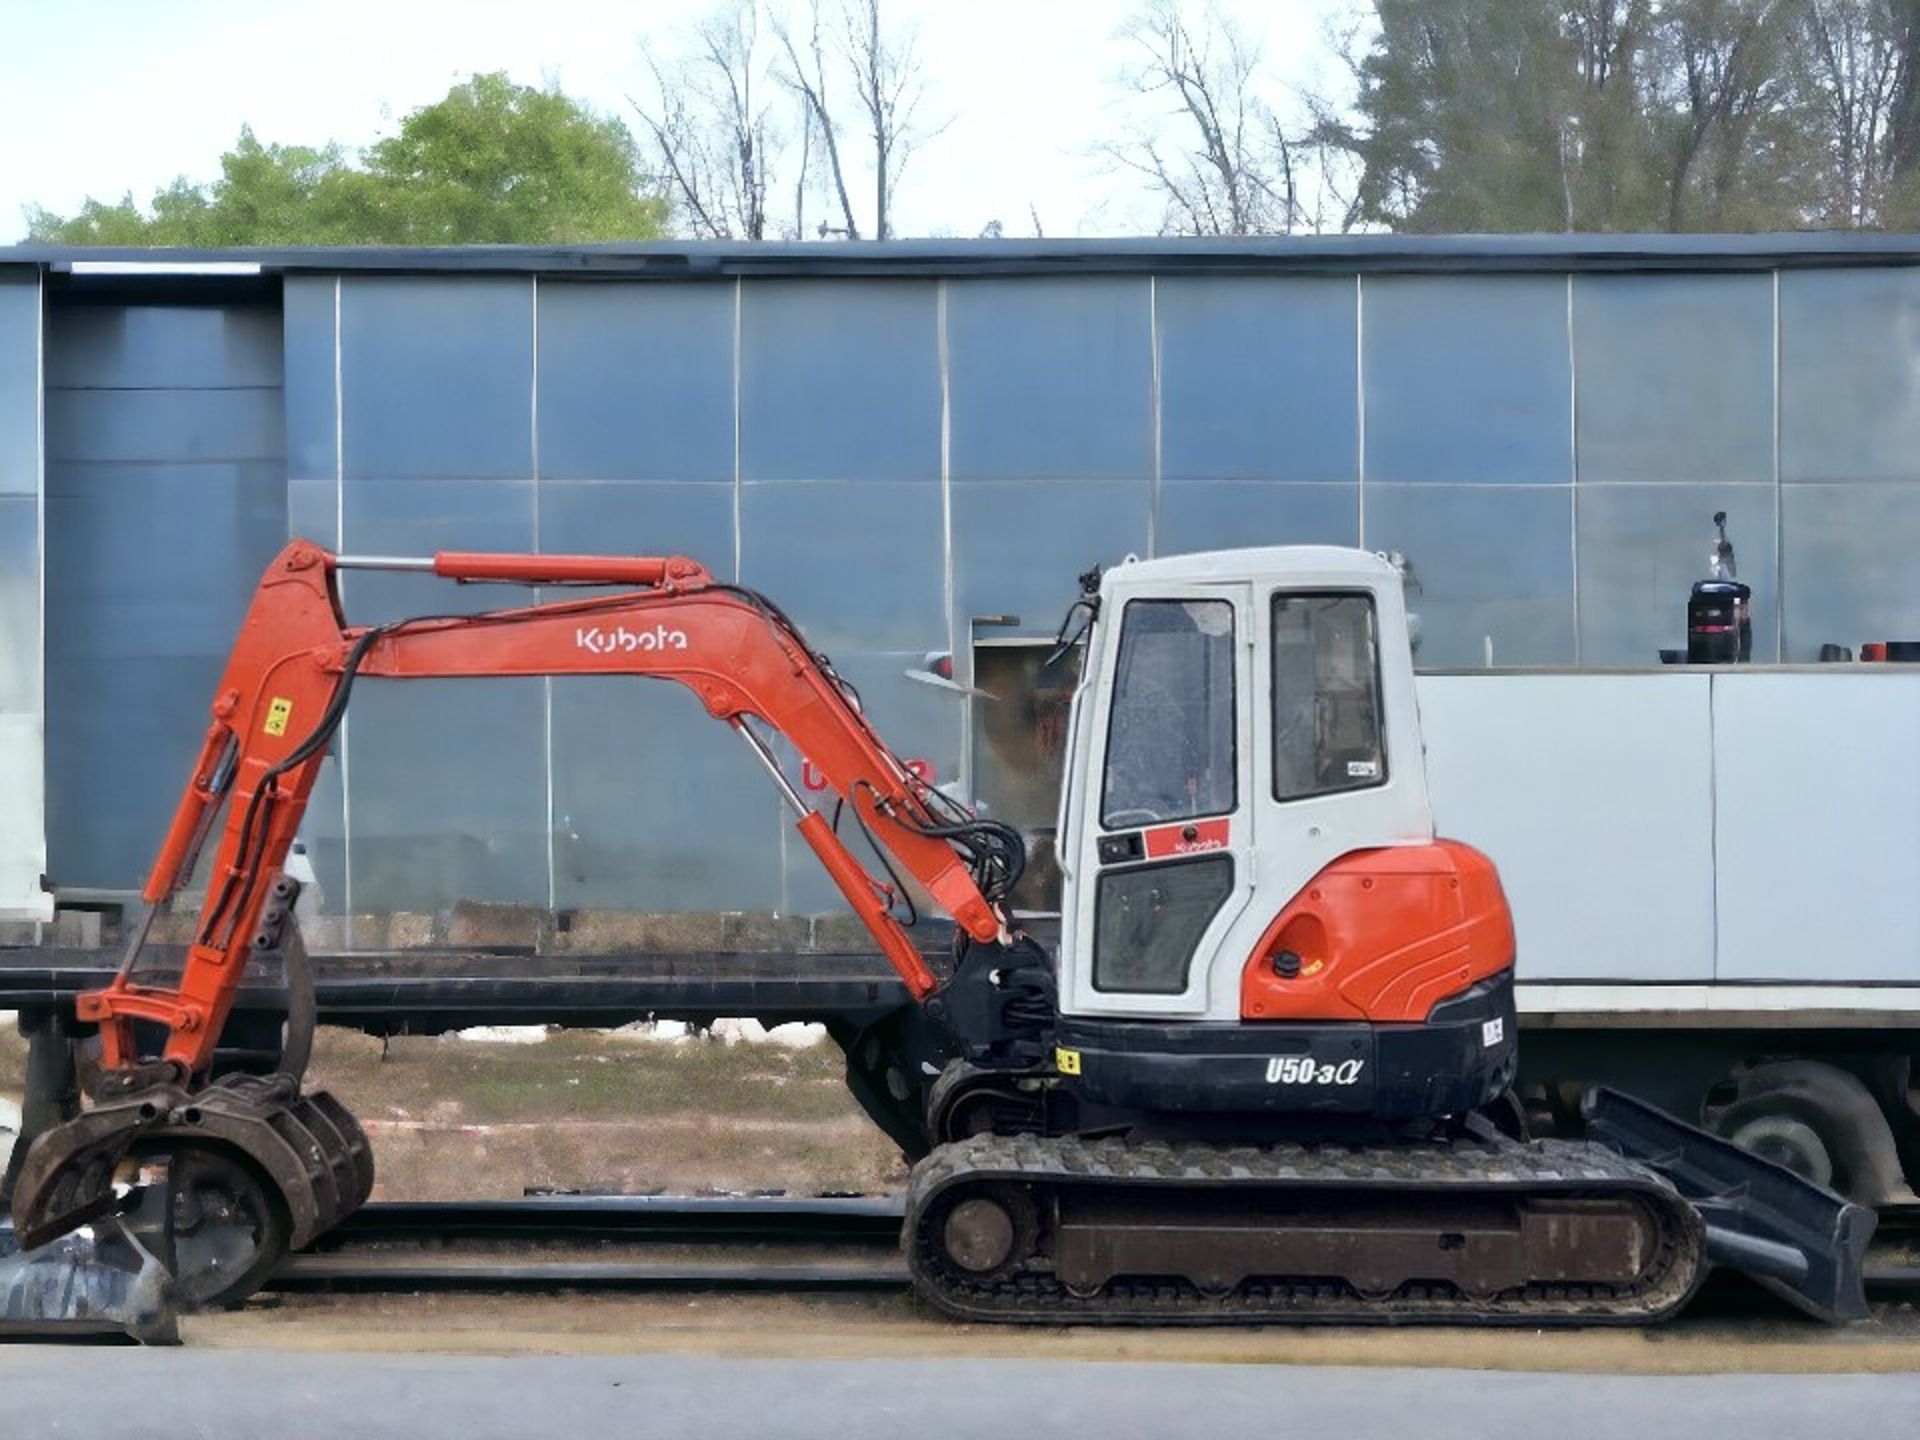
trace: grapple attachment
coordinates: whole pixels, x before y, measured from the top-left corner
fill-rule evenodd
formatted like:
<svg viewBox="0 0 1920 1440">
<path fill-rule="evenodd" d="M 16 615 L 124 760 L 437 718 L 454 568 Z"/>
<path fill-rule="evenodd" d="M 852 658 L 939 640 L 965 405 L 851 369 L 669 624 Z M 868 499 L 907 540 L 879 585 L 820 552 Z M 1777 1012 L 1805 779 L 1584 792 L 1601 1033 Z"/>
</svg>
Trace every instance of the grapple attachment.
<svg viewBox="0 0 1920 1440">
<path fill-rule="evenodd" d="M 125 1179 L 135 1151 L 163 1153 L 175 1147 L 217 1150 L 239 1160 L 267 1182 L 285 1212 L 288 1244 L 298 1249 L 362 1206 L 372 1189 L 374 1170 L 370 1145 L 360 1126 L 337 1100 L 324 1090 L 301 1094 L 288 1077 L 232 1075 L 191 1094 L 178 1086 L 157 1086 L 98 1107 L 39 1136 L 29 1151 L 13 1196 L 13 1216 L 22 1247 L 38 1246 L 121 1207 L 116 1179 Z"/>
</svg>

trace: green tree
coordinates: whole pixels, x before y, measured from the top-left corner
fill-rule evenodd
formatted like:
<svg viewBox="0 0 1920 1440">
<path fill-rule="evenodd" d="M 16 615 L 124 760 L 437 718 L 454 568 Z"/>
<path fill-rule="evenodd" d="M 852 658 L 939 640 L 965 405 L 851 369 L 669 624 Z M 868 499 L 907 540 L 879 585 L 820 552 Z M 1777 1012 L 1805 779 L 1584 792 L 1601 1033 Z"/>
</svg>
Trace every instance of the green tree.
<svg viewBox="0 0 1920 1440">
<path fill-rule="evenodd" d="M 667 206 L 653 191 L 632 136 L 617 119 L 602 117 L 556 91 L 515 85 L 503 74 L 485 74 L 455 86 L 442 100 L 408 113 L 393 136 L 380 140 L 356 159 L 335 143 L 320 148 L 263 144 L 245 127 L 234 148 L 221 157 L 219 178 L 205 185 L 182 178 L 155 194 L 143 210 L 129 194 L 113 204 L 90 198 L 70 217 L 36 209 L 28 217 L 32 240 L 74 245 L 221 246 L 305 244 L 385 244 L 408 245 L 583 243 L 653 238 L 661 233 Z"/>
</svg>

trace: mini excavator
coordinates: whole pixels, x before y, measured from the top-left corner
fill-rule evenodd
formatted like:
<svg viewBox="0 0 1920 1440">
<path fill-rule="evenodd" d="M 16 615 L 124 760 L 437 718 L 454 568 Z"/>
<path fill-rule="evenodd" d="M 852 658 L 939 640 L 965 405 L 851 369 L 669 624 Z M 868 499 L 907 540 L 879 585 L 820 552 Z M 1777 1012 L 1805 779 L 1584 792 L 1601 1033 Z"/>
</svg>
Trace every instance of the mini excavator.
<svg viewBox="0 0 1920 1440">
<path fill-rule="evenodd" d="M 354 557 L 293 541 L 261 579 L 215 696 L 201 753 L 143 891 L 148 907 L 113 982 L 77 998 L 76 1019 L 99 1032 L 86 1107 L 33 1141 L 12 1199 L 21 1242 L 36 1245 L 124 1206 L 129 1169 L 161 1156 L 179 1176 L 240 1175 L 269 1200 L 271 1238 L 220 1293 L 231 1300 L 365 1201 L 374 1181 L 367 1137 L 338 1100 L 302 1085 L 314 1016 L 283 861 L 355 686 L 416 678 L 587 675 L 677 681 L 734 732 L 794 813 L 798 831 L 912 996 L 893 1021 L 841 1039 L 855 1096 L 913 1159 L 902 1241 L 918 1292 L 963 1319 L 1095 1323 L 1366 1321 L 1538 1324 L 1648 1323 L 1684 1305 L 1712 1261 L 1739 1266 L 1827 1319 L 1861 1313 L 1860 1264 L 1872 1217 L 1793 1175 L 1619 1095 L 1589 1095 L 1585 1139 L 1529 1139 L 1507 1093 L 1517 1065 L 1513 923 L 1492 863 L 1432 830 L 1401 575 L 1366 552 L 1317 547 L 1253 549 L 1124 563 L 1084 578 L 1061 642 L 1083 645 L 1083 678 L 1071 707 L 1058 831 L 1064 901 L 1057 955 L 1024 931 L 1009 902 L 1027 857 L 1022 835 L 927 784 L 880 739 L 849 686 L 773 601 L 686 558 L 440 553 L 430 558 Z M 542 588 L 542 604 L 349 626 L 338 576 L 357 567 Z M 243 971 L 269 956 L 289 970 L 289 1039 L 274 1073 L 217 1073 L 212 1061 Z M 153 914 L 186 886 L 217 833 L 192 942 L 177 984 L 141 980 L 138 960 Z M 898 918 L 912 894 L 953 919 L 951 953 L 925 955 Z M 831 821 L 788 779 L 773 737 L 800 751 L 839 798 Z M 887 876 L 878 880 L 848 845 L 856 828 Z"/>
</svg>

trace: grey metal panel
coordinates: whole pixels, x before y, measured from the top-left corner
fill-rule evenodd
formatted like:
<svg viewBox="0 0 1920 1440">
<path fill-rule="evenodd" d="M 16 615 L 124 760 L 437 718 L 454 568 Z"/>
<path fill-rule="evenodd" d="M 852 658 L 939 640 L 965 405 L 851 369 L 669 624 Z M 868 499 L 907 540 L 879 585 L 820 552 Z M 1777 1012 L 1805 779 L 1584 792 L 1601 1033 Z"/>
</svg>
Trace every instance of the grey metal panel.
<svg viewBox="0 0 1920 1440">
<path fill-rule="evenodd" d="M 782 482 L 744 485 L 741 495 L 741 581 L 770 595 L 804 630 L 811 644 L 834 653 L 851 648 L 944 649 L 947 635 L 941 550 L 941 495 L 935 486 L 877 486 L 860 482 Z"/>
<path fill-rule="evenodd" d="M 48 312 L 47 369 L 70 388 L 48 390 L 46 479 L 48 790 L 49 869 L 62 884 L 88 886 L 133 886 L 149 862 L 207 721 L 207 707 L 251 589 L 286 535 L 288 511 L 281 454 L 279 316 L 263 308 L 161 306 L 126 309 L 118 322 L 113 307 L 63 307 Z M 178 366 L 167 365 L 170 330 L 181 333 Z M 112 388 L 125 383 L 177 388 Z"/>
<path fill-rule="evenodd" d="M 734 466 L 733 286 L 543 282 L 538 297 L 540 472 L 544 479 L 731 480 Z"/>
<path fill-rule="evenodd" d="M 533 551 L 535 488 L 532 482 L 408 480 L 350 482 L 345 488 L 343 550 L 365 554 L 428 555 L 440 550 Z M 348 616 L 356 623 L 370 623 L 421 614 L 468 613 L 531 603 L 534 597 L 529 587 L 491 584 L 462 585 L 421 573 L 353 571 L 342 578 Z"/>
<path fill-rule="evenodd" d="M 48 868 L 63 885 L 125 887 L 137 883 L 151 859 L 208 720 L 208 707 L 251 591 L 287 531 L 279 464 L 165 466 L 73 465 L 49 461 L 47 507 Z M 63 438 L 50 428 L 49 445 L 63 449 Z"/>
<path fill-rule="evenodd" d="M 356 687 L 349 743 L 350 861 L 354 911 L 432 910 L 463 898 L 545 904 L 548 896 L 546 787 L 544 771 L 545 695 L 542 680 L 368 681 Z"/>
<path fill-rule="evenodd" d="M 155 461 L 227 462 L 264 460 L 284 466 L 284 421 L 281 391 L 265 387 L 245 389 L 48 390 L 46 401 L 48 433 L 62 436 L 60 455 L 65 460 L 140 464 Z"/>
<path fill-rule="evenodd" d="M 1580 482 L 1633 481 L 1686 482 L 1771 481 L 1773 472 L 1773 285 L 1768 275 L 1705 275 L 1701 276 L 1581 276 L 1574 281 L 1574 354 L 1578 385 L 1577 434 Z"/>
<path fill-rule="evenodd" d="M 1781 478 L 1790 481 L 1920 478 L 1920 369 L 1913 361 L 1920 344 L 1920 269 L 1904 268 L 1782 274 L 1780 280 Z"/>
<path fill-rule="evenodd" d="M 1718 859 L 1718 979 L 1920 982 L 1920 928 L 1913 925 L 1914 858 L 1920 846 L 1920 675 L 1889 666 L 1886 672 L 1863 674 L 1730 674 L 1714 676 L 1714 752 Z"/>
<path fill-rule="evenodd" d="M 938 480 L 940 473 L 940 389 L 937 294 L 932 282 L 778 281 L 746 283 L 741 291 L 741 475 L 750 480 Z"/>
<path fill-rule="evenodd" d="M 1012 614 L 1021 618 L 1015 633 L 1052 636 L 1067 607 L 1078 595 L 1077 577 L 1092 566 L 1111 566 L 1131 554 L 1146 555 L 1152 487 L 1139 482 L 978 483 L 955 487 L 952 499 L 956 620 L 962 634 L 969 615 Z"/>
<path fill-rule="evenodd" d="M 1417 683 L 1436 829 L 1471 843 L 1495 861 L 1514 912 L 1519 971 L 1522 980 L 1710 980 L 1714 950 L 1712 727 L 1707 675 L 1422 675 Z"/>
<path fill-rule="evenodd" d="M 225 657 L 254 586 L 272 555 L 284 544 L 287 514 L 280 468 L 276 463 L 112 465 L 76 464 L 50 458 L 47 467 L 48 655 L 114 661 L 145 656 Z M 209 692 L 218 670 L 204 677 Z"/>
<path fill-rule="evenodd" d="M 1786 660 L 1816 660 L 1823 641 L 1857 647 L 1864 641 L 1920 639 L 1920 594 L 1915 587 L 1915 555 L 1920 553 L 1920 485 L 1904 482 L 1781 486 Z"/>
<path fill-rule="evenodd" d="M 1162 279 L 1155 288 L 1160 357 L 1161 473 L 1164 479 L 1265 479 L 1295 481 L 1351 481 L 1357 474 L 1358 419 L 1355 368 L 1357 317 L 1355 280 L 1345 276 L 1318 278 L 1227 277 Z"/>
<path fill-rule="evenodd" d="M 38 722 L 42 706 L 41 676 L 40 591 L 41 578 L 38 500 L 34 495 L 0 495 L 0 715 L 30 716 Z"/>
<path fill-rule="evenodd" d="M 1572 407 L 1568 346 L 1566 281 L 1550 277 L 1387 277 L 1363 282 L 1365 481 L 1541 484 L 1571 481 Z"/>
<path fill-rule="evenodd" d="M 539 492 L 540 548 L 546 552 L 621 555 L 686 555 L 705 564 L 718 578 L 732 577 L 734 488 L 729 484 L 653 482 L 646 483 L 542 481 Z"/>
<path fill-rule="evenodd" d="M 1730 537 L 1735 541 L 1740 576 L 1754 588 L 1753 617 L 1755 659 L 1772 661 L 1776 645 L 1775 488 L 1769 484 L 1720 485 L 1674 484 L 1582 486 L 1577 491 L 1580 658 L 1589 665 L 1657 664 L 1661 647 L 1685 649 L 1685 610 L 1692 583 L 1707 576 L 1712 514 L 1727 511 Z"/>
<path fill-rule="evenodd" d="M 950 474 L 957 480 L 1148 478 L 1153 472 L 1151 288 L 1147 279 L 955 281 L 947 286 L 950 412 Z"/>
<path fill-rule="evenodd" d="M 347 800 L 352 903 L 356 913 L 433 909 L 461 898 L 545 903 L 548 893 L 544 681 L 488 680 L 369 682 L 356 688 L 347 742 Z M 344 548 L 358 552 L 421 554 L 443 549 L 527 551 L 533 548 L 534 486 L 529 482 L 414 480 L 352 482 L 346 487 Z M 418 614 L 466 613 L 530 603 L 535 596 L 527 586 L 461 585 L 421 574 L 352 572 L 344 576 L 343 595 L 348 617 L 359 624 Z"/>
<path fill-rule="evenodd" d="M 552 700 L 555 899 L 559 906 L 673 912 L 777 909 L 780 901 L 778 794 L 727 727 L 715 721 L 691 692 L 671 683 L 614 677 L 555 679 Z"/>
<path fill-rule="evenodd" d="M 283 288 L 283 347 L 285 431 L 288 473 L 296 479 L 333 481 L 337 474 L 336 438 L 335 307 L 336 281 L 332 278 L 288 277 Z"/>
<path fill-rule="evenodd" d="M 1324 484 L 1191 480 L 1162 487 L 1155 552 L 1165 554 L 1256 545 L 1297 544 L 1357 545 L 1359 537 L 1359 488 L 1354 482 Z"/>
<path fill-rule="evenodd" d="M 303 538 L 332 549 L 339 550 L 338 519 L 339 486 L 332 480 L 296 480 L 287 481 L 287 508 L 288 538 Z"/>
<path fill-rule="evenodd" d="M 680 686 L 629 679 L 556 678 L 552 683 L 551 742 L 555 899 L 562 906 L 668 911 L 775 909 L 779 902 L 778 796 L 732 735 Z M 540 499 L 541 546 L 546 550 L 618 554 L 687 554 L 730 576 L 733 545 L 733 486 L 729 483 L 542 483 Z"/>
<path fill-rule="evenodd" d="M 344 790 L 336 752 L 323 761 L 299 830 L 299 838 L 305 846 L 314 875 L 312 890 L 302 896 L 302 904 L 318 914 L 343 915 L 347 903 Z"/>
<path fill-rule="evenodd" d="M 414 478 L 513 479 L 532 474 L 533 291 L 529 280 L 355 278 L 343 282 L 341 328 L 345 473 L 348 480 Z"/>
<path fill-rule="evenodd" d="M 0 270 L 0 495 L 36 495 L 39 487 L 40 363 L 40 292 L 37 274 L 31 271 Z"/>
<path fill-rule="evenodd" d="M 1456 486 L 1373 486 L 1366 486 L 1365 536 L 1368 549 L 1404 551 L 1421 588 L 1408 596 L 1409 608 L 1420 617 L 1421 639 L 1416 659 L 1423 666 L 1475 666 L 1484 663 L 1486 640 L 1491 637 L 1495 665 L 1569 664 L 1575 653 L 1572 545 L 1572 487 Z"/>
<path fill-rule="evenodd" d="M 267 306 L 159 305 L 70 306 L 61 311 L 58 344 L 48 350 L 47 382 L 49 389 L 92 388 L 192 390 L 282 386 L 281 324 Z"/>
</svg>

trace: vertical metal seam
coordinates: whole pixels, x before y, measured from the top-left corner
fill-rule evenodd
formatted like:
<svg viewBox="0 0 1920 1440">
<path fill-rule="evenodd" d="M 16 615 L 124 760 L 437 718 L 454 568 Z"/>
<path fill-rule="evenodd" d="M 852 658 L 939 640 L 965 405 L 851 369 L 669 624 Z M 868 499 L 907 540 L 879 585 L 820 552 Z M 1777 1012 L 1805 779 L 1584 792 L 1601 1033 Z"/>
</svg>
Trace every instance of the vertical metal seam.
<svg viewBox="0 0 1920 1440">
<path fill-rule="evenodd" d="M 333 391 L 335 462 L 335 550 L 345 549 L 344 516 L 344 438 L 342 305 L 343 278 L 336 273 L 333 300 Z M 341 789 L 342 896 L 344 944 L 350 952 L 354 947 L 354 921 L 350 765 L 350 716 L 342 714 L 337 736 L 336 757 Z M 346 594 L 345 576 L 336 573 L 335 582 L 343 602 Z"/>
<path fill-rule="evenodd" d="M 1576 667 L 1582 664 L 1582 632 L 1579 537 L 1579 506 L 1578 381 L 1575 335 L 1575 275 L 1569 270 L 1566 279 L 1566 342 L 1569 371 L 1569 445 L 1570 559 L 1573 636 L 1573 660 Z"/>
<path fill-rule="evenodd" d="M 539 357 L 540 337 L 539 276 L 534 274 L 530 279 L 531 323 L 530 365 L 530 459 L 532 486 L 532 531 L 534 552 L 541 553 L 544 549 L 541 525 L 541 494 L 542 490 L 539 441 Z M 545 809 L 545 854 L 547 877 L 547 906 L 550 913 L 557 910 L 557 872 L 555 830 L 555 790 L 553 752 L 553 675 L 542 675 L 543 722 L 542 751 Z M 541 597 L 536 586 L 535 601 Z"/>
<path fill-rule="evenodd" d="M 948 320 L 948 281 L 943 277 L 936 282 L 936 351 L 939 398 L 939 450 L 943 592 L 948 648 L 964 684 L 972 686 L 975 682 L 971 626 L 965 633 L 965 656 L 960 656 L 962 632 L 957 610 L 957 590 L 954 556 L 951 461 L 951 404 Z M 971 802 L 973 778 L 973 709 L 970 698 L 961 704 L 961 733 L 959 738 L 958 777 L 963 798 Z"/>
<path fill-rule="evenodd" d="M 742 580 L 742 433 L 743 427 L 742 406 L 743 278 L 736 276 L 734 286 L 732 353 L 733 469 L 733 580 L 737 584 Z"/>
<path fill-rule="evenodd" d="M 1366 404 L 1364 354 L 1364 283 L 1362 273 L 1355 271 L 1355 365 L 1354 369 L 1356 434 L 1357 544 L 1364 550 L 1367 544 L 1366 525 Z"/>
<path fill-rule="evenodd" d="M 1152 463 L 1150 505 L 1148 521 L 1147 554 L 1150 559 L 1157 555 L 1161 515 L 1163 484 L 1162 421 L 1162 360 L 1160 324 L 1157 301 L 1157 275 L 1149 275 L 1150 360 L 1151 364 L 1150 390 Z"/>
<path fill-rule="evenodd" d="M 46 818 L 48 809 L 46 750 L 47 729 L 46 634 L 47 605 L 46 596 L 47 559 L 46 538 L 46 342 L 47 320 L 44 273 L 36 273 L 36 426 L 35 449 L 36 483 L 36 541 L 38 609 L 38 630 L 36 648 L 36 685 L 40 740 L 40 869 L 48 869 Z"/>
<path fill-rule="evenodd" d="M 1784 527 L 1784 496 L 1781 453 L 1782 433 L 1781 351 L 1782 329 L 1780 297 L 1781 277 L 1779 268 L 1772 270 L 1772 468 L 1774 519 L 1774 559 L 1775 663 L 1784 663 L 1786 646 Z"/>
</svg>

